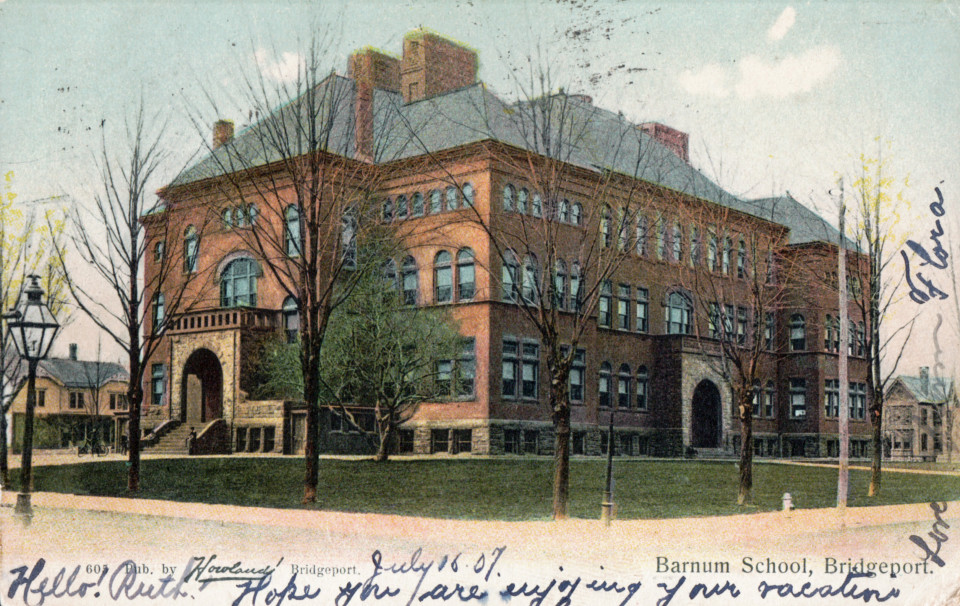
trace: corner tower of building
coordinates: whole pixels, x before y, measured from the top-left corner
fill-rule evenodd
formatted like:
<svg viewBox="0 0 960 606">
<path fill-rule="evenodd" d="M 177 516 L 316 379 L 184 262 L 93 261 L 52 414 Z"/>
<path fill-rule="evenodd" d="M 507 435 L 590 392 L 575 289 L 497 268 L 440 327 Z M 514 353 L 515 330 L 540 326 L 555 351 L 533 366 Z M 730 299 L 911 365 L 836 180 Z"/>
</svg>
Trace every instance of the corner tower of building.
<svg viewBox="0 0 960 606">
<path fill-rule="evenodd" d="M 421 28 L 405 34 L 403 44 L 403 56 L 400 66 L 401 90 L 405 103 L 417 101 L 474 84 L 477 78 L 478 59 L 476 51 L 462 44 Z"/>
</svg>

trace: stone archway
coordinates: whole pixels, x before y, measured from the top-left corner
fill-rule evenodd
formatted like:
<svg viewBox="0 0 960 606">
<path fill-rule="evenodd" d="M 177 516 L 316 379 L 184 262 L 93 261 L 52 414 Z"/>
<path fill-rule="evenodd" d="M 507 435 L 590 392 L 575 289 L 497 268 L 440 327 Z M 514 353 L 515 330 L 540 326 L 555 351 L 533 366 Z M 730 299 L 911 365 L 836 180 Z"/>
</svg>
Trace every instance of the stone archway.
<svg viewBox="0 0 960 606">
<path fill-rule="evenodd" d="M 200 348 L 191 353 L 183 367 L 181 385 L 181 421 L 188 424 L 203 424 L 223 417 L 223 374 L 221 364 L 216 355 L 208 349 Z"/>
<path fill-rule="evenodd" d="M 699 383 L 694 391 L 692 403 L 691 434 L 691 446 L 698 448 L 720 448 L 722 444 L 722 409 L 721 396 L 718 388 L 712 381 L 704 379 Z"/>
</svg>

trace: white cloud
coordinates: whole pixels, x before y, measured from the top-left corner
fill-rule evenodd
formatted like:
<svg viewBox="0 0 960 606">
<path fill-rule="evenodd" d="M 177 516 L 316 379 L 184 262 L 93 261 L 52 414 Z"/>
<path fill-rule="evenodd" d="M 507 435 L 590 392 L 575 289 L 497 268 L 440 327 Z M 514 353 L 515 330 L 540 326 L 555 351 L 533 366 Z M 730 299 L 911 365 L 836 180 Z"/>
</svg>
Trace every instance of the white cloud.
<svg viewBox="0 0 960 606">
<path fill-rule="evenodd" d="M 788 6 L 781 13 L 775 22 L 767 32 L 767 38 L 771 41 L 778 41 L 782 39 L 795 23 L 796 16 L 796 12 L 792 7 Z"/>
<path fill-rule="evenodd" d="M 258 67 L 265 77 L 278 83 L 291 82 L 297 79 L 299 70 L 304 65 L 304 59 L 299 53 L 287 52 L 282 53 L 280 60 L 272 61 L 268 52 L 265 49 L 261 48 L 254 52 L 254 57 Z"/>
<path fill-rule="evenodd" d="M 730 91 L 728 85 L 729 75 L 727 70 L 724 66 L 717 64 L 709 64 L 697 71 L 685 70 L 678 78 L 680 85 L 689 92 L 696 95 L 708 95 L 722 98 L 728 96 Z"/>
<path fill-rule="evenodd" d="M 746 99 L 761 96 L 782 98 L 812 90 L 814 86 L 828 78 L 841 63 L 841 54 L 837 48 L 830 46 L 817 46 L 799 55 L 788 55 L 778 62 L 769 62 L 755 55 L 748 56 L 740 61 L 740 78 L 735 88 L 738 97 Z"/>
</svg>

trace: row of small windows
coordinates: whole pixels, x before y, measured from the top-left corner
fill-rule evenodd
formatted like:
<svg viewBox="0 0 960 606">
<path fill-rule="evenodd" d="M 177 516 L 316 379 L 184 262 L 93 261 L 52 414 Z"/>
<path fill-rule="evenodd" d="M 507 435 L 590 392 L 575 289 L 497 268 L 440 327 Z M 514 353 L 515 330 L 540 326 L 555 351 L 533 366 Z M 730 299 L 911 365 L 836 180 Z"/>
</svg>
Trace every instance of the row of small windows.
<svg viewBox="0 0 960 606">
<path fill-rule="evenodd" d="M 224 209 L 222 213 L 222 225 L 224 229 L 240 228 L 251 227 L 255 224 L 258 212 L 256 205 L 251 204 L 247 206 L 240 205 Z"/>
<path fill-rule="evenodd" d="M 421 217 L 427 214 L 437 214 L 441 212 L 473 207 L 475 203 L 475 190 L 471 183 L 464 183 L 461 187 L 449 186 L 444 190 L 435 189 L 430 191 L 425 198 L 420 191 L 408 196 L 404 194 L 388 198 L 384 201 L 381 210 L 381 217 L 384 222 L 390 222 L 396 220 L 404 220 L 410 217 Z"/>
<path fill-rule="evenodd" d="M 621 364 L 615 377 L 610 362 L 604 361 L 600 367 L 598 385 L 598 396 L 600 408 L 610 408 L 613 403 L 615 408 L 626 410 L 647 410 L 648 406 L 649 376 L 646 366 L 638 366 L 635 376 L 628 364 Z M 611 390 L 616 381 L 616 400 L 612 399 Z"/>
<path fill-rule="evenodd" d="M 865 325 L 862 321 L 858 323 L 850 320 L 848 326 L 848 355 L 862 357 L 865 353 Z M 825 319 L 824 350 L 831 352 L 839 353 L 840 349 L 840 337 L 841 331 L 840 318 L 832 316 L 828 314 Z"/>
<path fill-rule="evenodd" d="M 502 198 L 503 211 L 514 212 L 540 218 L 544 215 L 544 204 L 541 196 L 538 192 L 531 193 L 526 187 L 516 188 L 512 183 L 508 183 L 503 187 Z M 557 205 L 555 212 L 550 209 L 547 210 L 547 217 L 556 219 L 562 223 L 566 223 L 577 226 L 581 225 L 583 214 L 583 206 L 578 202 L 571 203 L 568 199 L 564 198 Z"/>
<path fill-rule="evenodd" d="M 630 221 L 621 216 L 617 223 L 616 245 L 621 250 L 634 250 L 639 256 L 649 256 L 651 252 L 651 234 L 653 238 L 652 251 L 657 259 L 680 263 L 684 261 L 684 239 L 683 228 L 679 222 L 675 222 L 668 228 L 666 221 L 661 217 L 655 220 L 652 235 L 647 215 L 639 215 L 634 229 Z M 711 229 L 708 236 L 706 250 L 706 265 L 711 271 L 729 275 L 735 271 L 736 277 L 743 279 L 750 277 L 746 241 L 739 239 L 734 249 L 734 240 L 728 236 L 721 238 Z M 700 229 L 695 225 L 689 228 L 690 239 L 686 257 L 691 268 L 702 264 L 703 246 Z M 601 219 L 601 244 L 605 247 L 613 247 L 614 227 L 613 216 L 609 207 L 605 207 Z M 772 255 L 767 256 L 767 281 L 772 279 Z"/>
<path fill-rule="evenodd" d="M 444 303 L 470 301 L 476 296 L 476 285 L 475 257 L 471 248 L 464 248 L 457 251 L 456 262 L 449 251 L 443 250 L 436 253 L 433 265 L 434 303 Z M 396 264 L 392 259 L 388 260 L 384 268 L 384 277 L 394 290 L 399 283 L 402 302 L 407 305 L 416 305 L 420 303 L 419 269 L 416 260 L 411 256 L 407 256 L 400 265 L 399 281 Z"/>
<path fill-rule="evenodd" d="M 866 387 L 865 383 L 849 382 L 848 387 L 848 397 L 849 417 L 854 420 L 864 420 L 866 416 Z M 835 418 L 839 417 L 840 384 L 838 379 L 824 381 L 824 413 L 826 418 Z"/>
</svg>

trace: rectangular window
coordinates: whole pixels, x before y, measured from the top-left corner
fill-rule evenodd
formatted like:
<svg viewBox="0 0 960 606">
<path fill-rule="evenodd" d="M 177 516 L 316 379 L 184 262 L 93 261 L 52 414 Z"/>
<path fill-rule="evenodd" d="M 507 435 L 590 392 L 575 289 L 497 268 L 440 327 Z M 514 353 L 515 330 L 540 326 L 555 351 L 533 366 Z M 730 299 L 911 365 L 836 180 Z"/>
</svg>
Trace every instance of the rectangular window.
<svg viewBox="0 0 960 606">
<path fill-rule="evenodd" d="M 637 287 L 636 292 L 636 319 L 635 330 L 638 332 L 648 332 L 649 328 L 648 322 L 649 320 L 649 305 L 648 301 L 649 295 L 647 288 Z"/>
<path fill-rule="evenodd" d="M 399 443 L 398 448 L 399 453 L 414 453 L 414 430 L 400 430 L 398 440 Z"/>
<path fill-rule="evenodd" d="M 270 426 L 263 428 L 263 452 L 272 452 L 275 448 L 275 427 Z"/>
<path fill-rule="evenodd" d="M 84 409 L 84 392 L 69 392 L 69 409 Z"/>
<path fill-rule="evenodd" d="M 723 339 L 732 340 L 735 332 L 735 311 L 733 305 L 725 304 L 723 307 Z"/>
<path fill-rule="evenodd" d="M 41 389 L 39 390 L 35 390 L 36 398 L 36 407 L 40 408 L 45 407 L 46 394 L 46 390 Z"/>
<path fill-rule="evenodd" d="M 774 349 L 774 341 L 775 323 L 774 314 L 771 312 L 766 312 L 765 317 L 764 338 L 766 350 L 771 351 Z"/>
<path fill-rule="evenodd" d="M 329 416 L 330 426 L 330 432 L 340 432 L 344 431 L 344 422 L 343 418 L 339 412 L 331 411 Z"/>
<path fill-rule="evenodd" d="M 517 429 L 504 429 L 504 452 L 507 454 L 520 454 L 520 431 Z"/>
<path fill-rule="evenodd" d="M 583 455 L 584 451 L 585 433 L 581 431 L 577 431 L 572 433 L 572 455 Z"/>
<path fill-rule="evenodd" d="M 445 452 L 449 451 L 449 429 L 433 429 L 431 432 L 431 453 Z"/>
<path fill-rule="evenodd" d="M 745 307 L 737 307 L 737 314 L 736 336 L 738 345 L 745 345 L 747 341 L 747 333 L 748 311 Z"/>
<path fill-rule="evenodd" d="M 443 396 L 448 396 L 451 392 L 453 372 L 453 360 L 441 360 L 436 363 L 436 384 L 437 394 Z"/>
<path fill-rule="evenodd" d="M 831 418 L 839 417 L 839 380 L 826 380 L 824 387 L 824 406 L 825 416 Z"/>
<path fill-rule="evenodd" d="M 463 397 L 469 397 L 474 395 L 475 377 L 476 372 L 475 349 L 475 338 L 470 338 L 463 341 L 460 358 L 458 359 L 456 368 L 457 376 L 457 395 Z"/>
<path fill-rule="evenodd" d="M 516 398 L 518 394 L 517 384 L 519 344 L 515 341 L 511 340 L 504 340 L 502 351 L 502 386 L 501 395 L 505 398 Z"/>
<path fill-rule="evenodd" d="M 535 430 L 526 430 L 524 433 L 524 453 L 531 454 L 538 454 L 538 444 L 539 432 Z"/>
<path fill-rule="evenodd" d="M 539 353 L 539 344 L 524 342 L 522 345 L 522 397 L 525 399 L 537 399 L 539 394 L 538 389 Z"/>
<path fill-rule="evenodd" d="M 611 309 L 612 287 L 610 280 L 605 280 L 602 285 L 598 305 L 598 326 L 609 328 L 611 325 Z"/>
<path fill-rule="evenodd" d="M 236 430 L 236 452 L 242 452 L 246 451 L 246 443 L 247 429 L 244 427 L 238 427 Z"/>
<path fill-rule="evenodd" d="M 454 453 L 469 453 L 472 449 L 472 429 L 460 429 L 453 431 L 454 436 Z"/>
<path fill-rule="evenodd" d="M 719 339 L 721 336 L 720 306 L 715 302 L 711 302 L 709 305 L 708 330 L 711 338 Z"/>
<path fill-rule="evenodd" d="M 806 418 L 806 384 L 805 379 L 790 379 L 790 390 L 789 394 L 790 400 L 790 412 L 791 418 L 798 419 Z"/>
<path fill-rule="evenodd" d="M 161 406 L 164 404 L 165 386 L 165 369 L 163 364 L 153 364 L 151 370 L 151 392 L 152 398 L 151 402 L 153 406 Z"/>
<path fill-rule="evenodd" d="M 850 413 L 850 419 L 862 420 L 866 418 L 866 393 L 865 384 L 861 383 L 854 383 L 849 383 L 848 393 Z"/>
<path fill-rule="evenodd" d="M 571 402 L 583 404 L 583 394 L 586 370 L 585 365 L 585 349 L 577 349 L 573 361 L 570 372 L 569 385 L 569 398 Z"/>
<path fill-rule="evenodd" d="M 617 327 L 621 330 L 629 330 L 630 285 L 619 284 L 619 296 L 617 304 Z"/>
<path fill-rule="evenodd" d="M 763 407 L 764 405 L 764 416 L 768 418 L 775 418 L 775 391 L 772 382 L 768 382 L 765 389 Z"/>
<path fill-rule="evenodd" d="M 647 398 L 649 380 L 646 367 L 641 367 L 637 373 L 636 398 L 637 408 L 640 410 L 646 410 L 648 401 Z"/>
<path fill-rule="evenodd" d="M 248 450 L 251 452 L 256 452 L 260 451 L 261 445 L 261 428 L 257 427 L 251 427 L 249 430 L 249 437 Z"/>
<path fill-rule="evenodd" d="M 620 373 L 617 379 L 618 383 L 617 387 L 618 391 L 618 395 L 617 404 L 619 408 L 624 409 L 630 408 L 631 398 L 630 389 L 631 377 L 627 374 Z"/>
<path fill-rule="evenodd" d="M 109 410 L 117 410 L 117 404 L 118 394 L 111 393 L 109 396 Z"/>
</svg>

